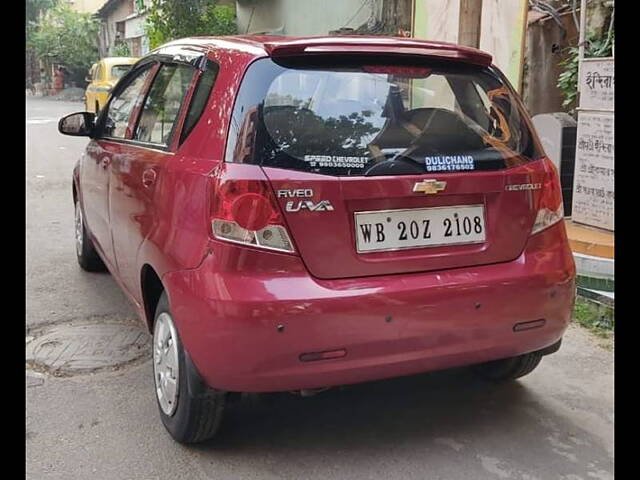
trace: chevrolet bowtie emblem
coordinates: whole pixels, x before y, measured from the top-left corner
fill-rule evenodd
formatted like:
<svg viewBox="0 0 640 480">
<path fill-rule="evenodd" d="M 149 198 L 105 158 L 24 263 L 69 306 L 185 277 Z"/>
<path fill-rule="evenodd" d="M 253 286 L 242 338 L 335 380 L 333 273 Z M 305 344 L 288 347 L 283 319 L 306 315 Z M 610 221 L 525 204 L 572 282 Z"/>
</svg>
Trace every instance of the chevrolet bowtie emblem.
<svg viewBox="0 0 640 480">
<path fill-rule="evenodd" d="M 442 181 L 438 181 L 434 179 L 428 179 L 414 184 L 413 191 L 415 193 L 434 194 L 443 191 L 446 187 L 446 182 Z"/>
</svg>

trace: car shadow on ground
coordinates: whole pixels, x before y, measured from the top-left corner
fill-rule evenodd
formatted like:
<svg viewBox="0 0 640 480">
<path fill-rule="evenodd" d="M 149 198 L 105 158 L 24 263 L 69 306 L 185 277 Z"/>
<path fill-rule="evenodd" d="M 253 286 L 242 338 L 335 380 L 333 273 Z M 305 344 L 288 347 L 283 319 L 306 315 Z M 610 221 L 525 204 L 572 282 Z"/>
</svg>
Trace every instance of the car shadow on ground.
<svg viewBox="0 0 640 480">
<path fill-rule="evenodd" d="M 349 449 L 358 445 L 383 447 L 428 438 L 451 437 L 464 438 L 487 429 L 506 427 L 509 432 L 519 428 L 535 429 L 536 423 L 532 411 L 539 407 L 536 394 L 519 381 L 497 384 L 479 379 L 469 367 L 332 389 L 306 399 L 287 393 L 260 396 L 246 396 L 230 407 L 216 439 L 191 448 L 221 454 L 255 448 L 295 452 L 296 448 L 307 449 L 311 446 L 333 450 Z"/>
</svg>

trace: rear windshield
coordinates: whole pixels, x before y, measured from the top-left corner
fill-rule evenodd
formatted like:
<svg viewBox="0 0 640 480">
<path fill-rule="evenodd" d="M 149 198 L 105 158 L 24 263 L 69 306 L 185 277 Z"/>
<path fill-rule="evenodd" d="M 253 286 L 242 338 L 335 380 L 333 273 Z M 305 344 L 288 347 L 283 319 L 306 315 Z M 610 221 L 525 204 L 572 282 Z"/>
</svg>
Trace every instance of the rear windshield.
<svg viewBox="0 0 640 480">
<path fill-rule="evenodd" d="M 111 69 L 111 78 L 115 79 L 119 79 L 131 69 L 132 65 L 114 65 Z"/>
<path fill-rule="evenodd" d="M 359 64 L 348 61 L 299 65 L 281 65 L 268 58 L 255 61 L 247 71 L 235 103 L 225 161 L 254 164 L 338 176 L 386 175 L 460 171 L 493 170 L 519 165 L 540 156 L 516 99 L 497 73 L 490 69 L 465 65 L 394 62 Z"/>
</svg>

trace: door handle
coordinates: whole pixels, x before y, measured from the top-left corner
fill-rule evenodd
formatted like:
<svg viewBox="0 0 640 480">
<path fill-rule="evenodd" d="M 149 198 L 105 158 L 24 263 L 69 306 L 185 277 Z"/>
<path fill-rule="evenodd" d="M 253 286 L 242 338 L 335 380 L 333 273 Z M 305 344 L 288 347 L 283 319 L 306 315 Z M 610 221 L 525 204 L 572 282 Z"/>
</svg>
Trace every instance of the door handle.
<svg viewBox="0 0 640 480">
<path fill-rule="evenodd" d="M 145 187 L 150 187 L 155 183 L 157 175 L 155 170 L 150 168 L 143 171 L 142 178 L 142 182 Z"/>
</svg>

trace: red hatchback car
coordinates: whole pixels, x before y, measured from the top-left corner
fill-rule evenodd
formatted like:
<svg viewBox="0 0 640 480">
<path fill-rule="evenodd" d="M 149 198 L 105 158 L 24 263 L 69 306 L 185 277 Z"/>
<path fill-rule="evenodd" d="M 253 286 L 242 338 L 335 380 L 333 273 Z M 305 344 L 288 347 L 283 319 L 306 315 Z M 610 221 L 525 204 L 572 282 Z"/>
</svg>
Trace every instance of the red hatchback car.
<svg viewBox="0 0 640 480">
<path fill-rule="evenodd" d="M 175 440 L 194 443 L 211 437 L 217 430 L 228 395 L 235 392 L 313 392 L 317 389 L 468 365 L 492 380 L 514 379 L 533 371 L 543 355 L 556 352 L 571 317 L 575 290 L 575 269 L 565 230 L 558 174 L 544 153 L 520 99 L 486 53 L 457 45 L 387 37 L 318 37 L 308 38 L 239 36 L 190 38 L 169 43 L 144 56 L 118 84 L 97 119 L 87 111 L 63 117 L 58 127 L 63 134 L 90 136 L 86 152 L 73 170 L 77 255 L 81 268 L 92 271 L 108 268 L 153 334 L 153 371 L 161 420 Z"/>
</svg>

